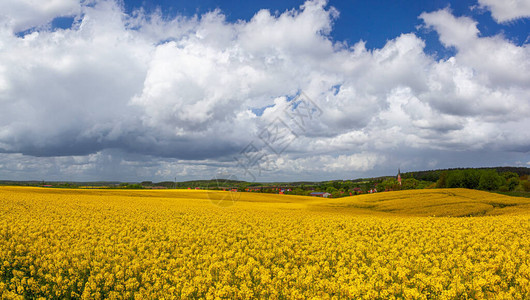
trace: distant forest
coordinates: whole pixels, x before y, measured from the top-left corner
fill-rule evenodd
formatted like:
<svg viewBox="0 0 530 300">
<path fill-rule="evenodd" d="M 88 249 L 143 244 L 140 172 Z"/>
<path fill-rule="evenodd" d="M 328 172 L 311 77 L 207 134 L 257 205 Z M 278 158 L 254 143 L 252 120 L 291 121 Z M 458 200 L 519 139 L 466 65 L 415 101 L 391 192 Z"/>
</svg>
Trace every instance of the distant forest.
<svg viewBox="0 0 530 300">
<path fill-rule="evenodd" d="M 515 173 L 520 176 L 530 175 L 530 168 L 522 167 L 493 167 L 491 168 L 463 168 L 441 169 L 435 170 L 419 171 L 402 173 L 402 178 L 413 178 L 419 180 L 429 181 L 434 182 L 438 181 L 442 173 L 449 171 L 462 170 L 494 170 L 500 173 L 511 172 Z"/>
</svg>

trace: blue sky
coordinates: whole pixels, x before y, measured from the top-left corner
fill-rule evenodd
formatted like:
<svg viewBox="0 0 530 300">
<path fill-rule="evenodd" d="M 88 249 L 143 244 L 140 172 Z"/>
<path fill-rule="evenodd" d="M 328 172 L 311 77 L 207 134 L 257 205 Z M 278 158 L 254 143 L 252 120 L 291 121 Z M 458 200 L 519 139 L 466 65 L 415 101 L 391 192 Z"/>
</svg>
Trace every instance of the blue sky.
<svg viewBox="0 0 530 300">
<path fill-rule="evenodd" d="M 335 20 L 331 34 L 332 38 L 337 41 L 345 41 L 352 44 L 362 39 L 367 42 L 367 48 L 382 48 L 388 39 L 392 39 L 402 33 L 415 32 L 427 41 L 427 51 L 445 56 L 448 52 L 438 41 L 436 33 L 417 29 L 423 23 L 417 18 L 421 13 L 439 10 L 449 7 L 456 16 L 470 16 L 478 22 L 478 28 L 483 36 L 490 36 L 502 33 L 509 39 L 520 45 L 528 39 L 530 26 L 527 20 L 522 20 L 499 24 L 494 21 L 489 10 L 478 7 L 477 1 L 448 1 L 444 0 L 426 1 L 414 0 L 410 1 L 400 0 L 395 1 L 389 0 L 363 1 L 354 0 L 346 1 L 337 1 L 329 0 L 329 5 L 334 7 L 340 12 L 340 16 Z M 230 22 L 241 20 L 249 21 L 258 10 L 265 9 L 279 13 L 299 7 L 305 1 L 158 1 L 138 1 L 124 0 L 124 6 L 128 13 L 140 8 L 149 11 L 160 9 L 169 16 L 180 15 L 200 15 L 219 8 Z"/>
<path fill-rule="evenodd" d="M 0 179 L 162 181 L 212 178 L 223 172 L 249 181 L 346 179 L 393 174 L 399 167 L 403 171 L 461 167 L 508 166 L 530 166 L 530 113 L 530 0 L 423 1 L 172 1 L 58 0 L 54 1 L 4 0 L 0 7 Z"/>
</svg>

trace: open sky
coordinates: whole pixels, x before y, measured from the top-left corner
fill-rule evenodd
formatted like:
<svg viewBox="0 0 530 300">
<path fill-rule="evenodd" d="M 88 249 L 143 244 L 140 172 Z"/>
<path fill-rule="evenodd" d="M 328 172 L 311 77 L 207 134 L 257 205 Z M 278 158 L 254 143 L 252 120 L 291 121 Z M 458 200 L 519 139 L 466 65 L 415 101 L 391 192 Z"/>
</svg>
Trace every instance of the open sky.
<svg viewBox="0 0 530 300">
<path fill-rule="evenodd" d="M 0 180 L 90 180 L 151 181 L 205 179 L 227 174 L 250 181 L 284 181 L 346 179 L 396 174 L 398 168 L 407 171 L 457 167 L 530 166 L 530 0 L 420 1 L 383 0 L 371 1 L 261 1 L 41 0 L 1 0 L 0 5 Z"/>
</svg>

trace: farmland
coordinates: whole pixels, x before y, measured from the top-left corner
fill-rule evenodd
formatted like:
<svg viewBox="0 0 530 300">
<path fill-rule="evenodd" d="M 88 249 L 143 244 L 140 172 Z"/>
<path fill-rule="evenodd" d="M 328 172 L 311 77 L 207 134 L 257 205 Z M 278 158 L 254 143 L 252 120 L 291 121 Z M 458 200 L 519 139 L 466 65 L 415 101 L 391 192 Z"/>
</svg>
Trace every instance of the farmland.
<svg viewBox="0 0 530 300">
<path fill-rule="evenodd" d="M 5 299 L 62 298 L 87 299 L 186 299 L 191 298 L 214 299 L 357 299 L 456 299 L 473 298 L 530 299 L 530 200 L 465 189 L 413 190 L 331 199 L 298 196 L 187 190 L 89 190 L 0 187 L 0 298 Z"/>
</svg>

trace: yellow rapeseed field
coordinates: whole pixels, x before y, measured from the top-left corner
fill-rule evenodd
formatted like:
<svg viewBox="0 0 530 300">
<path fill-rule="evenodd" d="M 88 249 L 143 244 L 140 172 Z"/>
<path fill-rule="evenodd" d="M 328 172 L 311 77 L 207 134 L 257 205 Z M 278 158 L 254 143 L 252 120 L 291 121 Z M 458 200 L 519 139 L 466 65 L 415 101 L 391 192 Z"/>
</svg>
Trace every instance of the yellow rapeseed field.
<svg viewBox="0 0 530 300">
<path fill-rule="evenodd" d="M 530 299 L 530 200 L 482 192 L 456 189 L 392 192 L 335 199 L 244 193 L 234 197 L 228 192 L 166 190 L 162 191 L 82 190 L 0 187 L 0 298 L 5 299 L 191 299 L 469 299 Z"/>
</svg>

